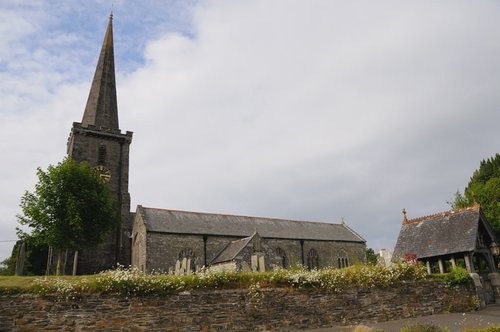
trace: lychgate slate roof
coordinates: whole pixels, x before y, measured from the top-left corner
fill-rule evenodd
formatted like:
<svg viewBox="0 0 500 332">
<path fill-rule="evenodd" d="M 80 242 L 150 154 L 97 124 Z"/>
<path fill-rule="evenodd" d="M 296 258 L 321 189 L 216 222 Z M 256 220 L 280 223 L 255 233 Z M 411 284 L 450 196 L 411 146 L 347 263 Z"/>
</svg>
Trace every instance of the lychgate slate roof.
<svg viewBox="0 0 500 332">
<path fill-rule="evenodd" d="M 153 232 L 180 234 L 191 234 L 248 237 L 257 232 L 263 237 L 271 238 L 336 241 L 341 241 L 365 243 L 364 239 L 344 224 L 337 224 L 321 222 L 313 222 L 266 218 L 219 214 L 213 214 L 141 207 L 139 204 L 137 212 L 141 214 L 147 230 Z"/>
<path fill-rule="evenodd" d="M 461 210 L 444 212 L 424 217 L 404 221 L 394 251 L 393 258 L 402 258 L 406 254 L 416 254 L 417 258 L 433 257 L 455 253 L 468 252 L 475 250 L 477 235 L 482 218 L 479 206 Z"/>
</svg>

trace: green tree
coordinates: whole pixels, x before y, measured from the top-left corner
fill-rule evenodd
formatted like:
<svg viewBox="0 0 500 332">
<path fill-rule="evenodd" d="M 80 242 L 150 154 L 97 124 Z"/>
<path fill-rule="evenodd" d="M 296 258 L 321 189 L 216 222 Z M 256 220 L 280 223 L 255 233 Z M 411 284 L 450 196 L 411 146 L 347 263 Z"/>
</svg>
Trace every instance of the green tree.
<svg viewBox="0 0 500 332">
<path fill-rule="evenodd" d="M 103 241 L 106 235 L 116 227 L 118 220 L 114 202 L 107 186 L 87 162 L 78 163 L 70 158 L 66 158 L 56 166 L 49 166 L 46 172 L 39 168 L 37 172 L 38 180 L 33 193 L 26 191 L 21 200 L 22 214 L 17 216 L 20 224 L 28 226 L 31 230 L 31 235 L 18 229 L 18 233 L 21 239 L 29 239 L 30 243 L 37 245 L 41 244 L 48 245 L 58 250 L 57 273 L 60 274 L 62 250 L 77 250 L 84 248 L 94 247 Z"/>
<path fill-rule="evenodd" d="M 497 153 L 495 156 L 480 162 L 480 167 L 473 174 L 462 195 L 458 190 L 455 194 L 454 200 L 450 204 L 454 209 L 472 206 L 475 202 L 479 203 L 485 216 L 495 231 L 496 235 L 500 237 L 500 154 Z"/>
<path fill-rule="evenodd" d="M 366 250 L 366 254 L 367 264 L 373 265 L 377 265 L 378 261 L 378 254 L 377 256 L 372 248 L 367 248 Z"/>
<path fill-rule="evenodd" d="M 0 275 L 4 276 L 9 275 L 14 275 L 15 266 L 15 262 L 12 257 L 10 257 L 5 259 L 4 261 L 0 262 Z"/>
</svg>

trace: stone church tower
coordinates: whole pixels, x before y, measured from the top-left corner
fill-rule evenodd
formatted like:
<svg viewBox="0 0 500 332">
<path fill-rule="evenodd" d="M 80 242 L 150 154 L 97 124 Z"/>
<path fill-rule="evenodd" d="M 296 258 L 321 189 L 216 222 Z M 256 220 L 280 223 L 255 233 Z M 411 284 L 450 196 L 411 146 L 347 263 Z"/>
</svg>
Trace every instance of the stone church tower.
<svg viewBox="0 0 500 332">
<path fill-rule="evenodd" d="M 121 133 L 119 128 L 114 63 L 114 55 L 112 21 L 112 15 L 110 15 L 109 21 L 83 117 L 81 123 L 74 121 L 68 141 L 67 150 L 68 155 L 78 162 L 86 161 L 95 168 L 103 180 L 107 182 L 118 204 L 120 219 L 120 226 L 98 248 L 87 250 L 82 250 L 79 255 L 78 264 L 78 274 L 89 274 L 111 268 L 118 263 L 126 266 L 130 264 L 130 237 L 132 217 L 130 213 L 130 195 L 128 191 L 129 165 L 129 147 L 132 140 L 132 132 Z"/>
</svg>

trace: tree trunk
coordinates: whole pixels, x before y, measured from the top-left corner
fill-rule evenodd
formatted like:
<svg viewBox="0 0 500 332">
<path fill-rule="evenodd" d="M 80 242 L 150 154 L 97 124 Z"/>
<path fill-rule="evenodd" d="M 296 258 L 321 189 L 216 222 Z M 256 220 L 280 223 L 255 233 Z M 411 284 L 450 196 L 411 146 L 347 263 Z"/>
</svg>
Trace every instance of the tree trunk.
<svg viewBox="0 0 500 332">
<path fill-rule="evenodd" d="M 24 242 L 22 242 L 21 246 L 20 246 L 17 254 L 16 263 L 15 275 L 18 276 L 24 275 L 23 274 L 25 258 L 25 249 L 26 243 Z"/>
<path fill-rule="evenodd" d="M 50 275 L 50 271 L 52 263 L 52 246 L 49 246 L 48 250 L 47 259 L 46 274 L 47 276 Z"/>
<path fill-rule="evenodd" d="M 78 257 L 78 250 L 75 250 L 73 262 L 73 268 L 72 275 L 75 276 L 77 271 Z"/>
<path fill-rule="evenodd" d="M 61 268 L 62 254 L 62 250 L 60 249 L 58 249 L 57 260 L 56 271 L 56 275 L 61 275 Z"/>
<path fill-rule="evenodd" d="M 64 259 L 62 271 L 62 275 L 65 275 L 66 271 L 67 261 L 68 253 L 68 249 L 65 250 Z"/>
</svg>

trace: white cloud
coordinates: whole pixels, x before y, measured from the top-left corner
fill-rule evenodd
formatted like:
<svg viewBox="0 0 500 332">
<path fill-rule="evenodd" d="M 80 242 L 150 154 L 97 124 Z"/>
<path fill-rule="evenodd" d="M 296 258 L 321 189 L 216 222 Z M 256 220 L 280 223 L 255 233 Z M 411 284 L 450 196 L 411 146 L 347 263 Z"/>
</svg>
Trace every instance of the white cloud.
<svg viewBox="0 0 500 332">
<path fill-rule="evenodd" d="M 148 2 L 135 16 L 120 2 L 116 11 L 126 13 L 125 22 L 139 22 L 146 12 L 151 14 L 140 33 L 127 30 L 115 15 L 115 53 L 117 57 L 118 98 L 121 129 L 135 131 L 131 151 L 130 190 L 134 203 L 157 207 L 290 218 L 339 221 L 341 217 L 368 240 L 369 246 L 392 248 L 399 230 L 401 208 L 406 207 L 413 217 L 449 208 L 445 205 L 456 189 L 462 189 L 480 160 L 498 152 L 500 69 L 496 64 L 500 51 L 499 5 L 489 1 L 432 3 L 388 1 L 381 2 L 210 1 L 194 4 L 192 13 L 182 15 L 192 20 L 190 28 L 183 24 L 177 29 L 153 16 L 153 4 Z M 52 41 L 33 48 L 25 41 L 20 43 L 21 64 L 8 60 L 8 67 L 21 66 L 27 77 L 9 69 L 0 73 L 4 79 L 1 98 L 6 105 L 0 116 L 7 129 L 0 136 L 4 144 L 0 151 L 11 158 L 16 167 L 1 167 L 3 183 L 13 191 L 1 191 L 1 212 L 10 220 L 20 195 L 34 183 L 34 168 L 61 160 L 72 121 L 80 121 L 91 80 L 90 73 L 97 57 L 87 47 L 90 42 L 84 31 L 66 31 L 60 27 L 56 34 L 44 29 L 37 33 Z M 136 61 L 133 72 L 122 72 L 120 51 L 129 52 L 133 35 L 138 45 L 145 45 L 143 61 Z M 13 234 L 14 224 L 9 220 L 1 223 L 2 234 Z M 85 50 L 82 55 L 75 46 L 83 34 Z M 1 36 L 0 45 L 13 45 L 14 41 Z M 163 33 L 156 29 L 149 38 L 147 31 L 161 25 Z M 154 8 L 154 13 L 166 13 L 165 9 Z M 31 174 L 18 179 L 15 174 Z M 102 41 L 103 28 L 96 40 Z"/>
<path fill-rule="evenodd" d="M 217 3 L 200 8 L 195 15 L 195 38 L 168 35 L 148 45 L 146 66 L 129 77 L 123 87 L 122 110 L 131 114 L 147 99 L 148 120 L 140 120 L 143 112 L 133 117 L 136 134 L 132 163 L 136 169 L 146 169 L 137 178 L 145 187 L 137 202 L 149 201 L 151 205 L 239 213 L 338 220 L 342 214 L 370 238 L 380 237 L 390 244 L 399 229 L 399 210 L 405 206 L 416 206 L 423 214 L 428 209 L 443 209 L 456 188 L 462 187 L 479 160 L 495 153 L 494 147 L 488 143 L 472 156 L 458 155 L 461 149 L 474 149 L 479 139 L 465 140 L 468 134 L 455 131 L 465 129 L 469 113 L 488 116 L 489 110 L 477 108 L 487 90 L 496 90 L 498 71 L 490 68 L 500 45 L 483 40 L 486 33 L 498 35 L 493 12 L 499 8 L 470 9 L 464 2 L 450 12 L 447 6 L 392 3 L 385 6 L 364 3 L 363 11 L 356 5 L 341 6 L 334 2 L 318 6 L 287 2 L 286 10 L 275 2 L 233 3 Z M 378 226 L 368 224 L 368 220 L 394 222 L 390 241 L 385 234 L 376 234 Z M 487 94 L 491 104 L 498 103 L 496 94 Z M 141 99 L 132 100 L 132 91 L 141 91 Z M 454 173 L 453 179 L 441 179 L 442 174 Z M 492 125 L 485 124 L 482 132 L 492 132 Z M 386 216 L 373 216 L 371 210 Z M 469 164 L 462 169 L 465 157 Z M 151 140 L 160 143 L 150 146 Z"/>
</svg>

